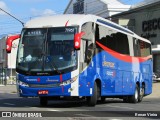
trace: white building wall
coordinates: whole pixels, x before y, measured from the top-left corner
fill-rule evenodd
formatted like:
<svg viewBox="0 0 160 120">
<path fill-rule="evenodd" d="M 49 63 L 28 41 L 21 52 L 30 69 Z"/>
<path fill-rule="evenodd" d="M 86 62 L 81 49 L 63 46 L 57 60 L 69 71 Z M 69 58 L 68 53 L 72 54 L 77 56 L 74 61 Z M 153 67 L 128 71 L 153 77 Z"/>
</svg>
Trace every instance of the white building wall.
<svg viewBox="0 0 160 120">
<path fill-rule="evenodd" d="M 110 16 L 124 11 L 129 10 L 130 6 L 131 5 L 125 5 L 120 2 L 118 1 L 120 0 L 84 0 L 84 14 L 92 14 L 103 17 L 105 18 Z M 73 4 L 76 3 L 77 0 L 71 0 L 64 13 L 65 14 L 73 14 Z"/>
<path fill-rule="evenodd" d="M 93 0 L 88 0 L 90 1 L 85 0 L 84 9 L 85 7 L 84 11 L 85 9 L 85 14 L 93 14 L 98 15 L 102 17 L 105 17 L 109 15 L 109 13 L 107 12 L 103 12 L 107 9 L 107 5 L 102 2 L 98 0 L 97 1 Z"/>
</svg>

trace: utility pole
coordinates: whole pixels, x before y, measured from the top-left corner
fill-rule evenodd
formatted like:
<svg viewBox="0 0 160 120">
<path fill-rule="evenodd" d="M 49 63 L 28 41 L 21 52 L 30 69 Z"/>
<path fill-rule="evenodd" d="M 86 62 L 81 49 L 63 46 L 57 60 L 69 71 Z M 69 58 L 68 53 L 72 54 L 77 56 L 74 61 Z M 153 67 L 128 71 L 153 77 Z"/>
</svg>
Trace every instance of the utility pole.
<svg viewBox="0 0 160 120">
<path fill-rule="evenodd" d="M 18 21 L 23 25 L 21 26 L 24 26 L 24 22 L 23 22 L 14 16 L 7 12 L 1 8 L 0 9 L 0 10 L 4 12 L 10 16 Z"/>
</svg>

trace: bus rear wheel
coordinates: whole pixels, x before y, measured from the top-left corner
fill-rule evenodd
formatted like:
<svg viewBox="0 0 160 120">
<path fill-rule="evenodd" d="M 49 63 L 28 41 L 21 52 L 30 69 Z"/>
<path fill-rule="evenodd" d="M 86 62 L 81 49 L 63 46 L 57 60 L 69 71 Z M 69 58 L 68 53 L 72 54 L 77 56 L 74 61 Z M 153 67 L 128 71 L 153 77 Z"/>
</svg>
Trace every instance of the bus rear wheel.
<svg viewBox="0 0 160 120">
<path fill-rule="evenodd" d="M 97 102 L 98 97 L 98 93 L 97 84 L 95 81 L 94 86 L 93 92 L 92 96 L 87 97 L 87 102 L 88 106 L 95 106 Z"/>
<path fill-rule="evenodd" d="M 126 96 L 124 97 L 123 98 L 123 102 L 125 103 L 129 103 L 130 101 L 129 102 L 129 98 L 130 97 Z"/>
<path fill-rule="evenodd" d="M 104 103 L 106 98 L 105 96 L 101 96 L 101 102 Z"/>
<path fill-rule="evenodd" d="M 135 90 L 134 95 L 133 95 L 129 97 L 129 101 L 132 103 L 137 103 L 139 98 L 139 88 L 137 84 Z"/>
<path fill-rule="evenodd" d="M 142 87 L 139 91 L 139 95 L 138 102 L 142 102 L 144 96 L 145 90 L 145 86 L 143 84 Z"/>
<path fill-rule="evenodd" d="M 39 97 L 40 101 L 40 105 L 43 106 L 47 106 L 48 102 L 48 101 L 47 97 Z"/>
</svg>

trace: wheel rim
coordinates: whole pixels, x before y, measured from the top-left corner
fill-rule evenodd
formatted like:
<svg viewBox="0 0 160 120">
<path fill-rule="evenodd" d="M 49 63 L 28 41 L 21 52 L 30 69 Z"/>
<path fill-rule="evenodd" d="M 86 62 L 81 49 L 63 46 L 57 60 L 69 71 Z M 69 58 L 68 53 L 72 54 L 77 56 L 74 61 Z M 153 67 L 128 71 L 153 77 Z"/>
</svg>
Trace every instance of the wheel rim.
<svg viewBox="0 0 160 120">
<path fill-rule="evenodd" d="M 138 90 L 136 88 L 135 94 L 135 98 L 137 101 L 138 97 Z"/>
<path fill-rule="evenodd" d="M 144 96 L 144 88 L 142 88 L 141 92 L 141 96 Z"/>
</svg>

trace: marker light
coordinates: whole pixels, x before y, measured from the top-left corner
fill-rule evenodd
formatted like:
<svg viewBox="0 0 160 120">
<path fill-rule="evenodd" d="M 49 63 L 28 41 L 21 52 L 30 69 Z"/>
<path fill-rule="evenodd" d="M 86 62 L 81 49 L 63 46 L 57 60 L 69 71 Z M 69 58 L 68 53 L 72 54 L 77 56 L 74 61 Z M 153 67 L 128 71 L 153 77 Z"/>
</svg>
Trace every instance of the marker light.
<svg viewBox="0 0 160 120">
<path fill-rule="evenodd" d="M 81 37 L 86 33 L 82 32 L 79 32 L 81 33 L 76 33 L 74 37 L 74 48 L 78 50 L 80 49 Z"/>
</svg>

